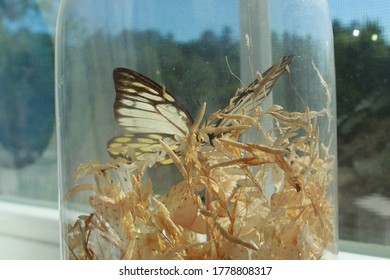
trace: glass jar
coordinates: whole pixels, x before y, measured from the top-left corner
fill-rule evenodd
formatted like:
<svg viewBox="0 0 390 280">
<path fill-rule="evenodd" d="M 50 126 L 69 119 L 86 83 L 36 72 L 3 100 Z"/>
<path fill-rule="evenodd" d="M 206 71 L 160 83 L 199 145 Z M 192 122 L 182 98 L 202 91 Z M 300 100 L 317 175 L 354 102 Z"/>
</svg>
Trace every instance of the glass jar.
<svg viewBox="0 0 390 280">
<path fill-rule="evenodd" d="M 337 226 L 335 78 L 331 22 L 326 0 L 249 1 L 134 1 L 62 0 L 57 23 L 56 54 L 56 94 L 61 222 L 62 232 L 62 256 L 66 259 L 321 259 L 334 257 L 337 252 Z"/>
</svg>

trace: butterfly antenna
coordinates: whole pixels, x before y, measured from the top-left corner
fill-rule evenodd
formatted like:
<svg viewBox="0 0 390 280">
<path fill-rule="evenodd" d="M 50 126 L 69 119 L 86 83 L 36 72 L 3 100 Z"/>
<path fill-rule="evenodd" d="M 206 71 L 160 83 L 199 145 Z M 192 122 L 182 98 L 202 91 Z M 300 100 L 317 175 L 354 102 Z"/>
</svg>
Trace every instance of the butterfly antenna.
<svg viewBox="0 0 390 280">
<path fill-rule="evenodd" d="M 243 87 L 244 85 L 242 81 L 232 70 L 229 63 L 228 58 L 229 57 L 225 56 L 226 63 L 229 70 L 229 71 L 233 77 L 234 77 L 240 82 Z"/>
<path fill-rule="evenodd" d="M 252 64 L 253 52 L 252 54 L 253 44 L 250 35 L 246 34 L 246 45 L 248 49 L 248 61 L 252 77 L 254 77 L 253 62 Z M 251 29 L 251 24 L 249 28 Z"/>
<path fill-rule="evenodd" d="M 249 28 L 249 34 L 247 34 L 245 35 L 246 41 L 246 45 L 248 49 L 248 58 L 251 74 L 253 78 L 255 77 L 253 67 L 253 62 L 252 64 L 253 58 L 253 43 L 251 38 L 252 34 L 251 17 L 251 11 L 250 4 L 247 5 L 247 9 Z"/>
<path fill-rule="evenodd" d="M 288 72 L 289 81 L 291 86 L 293 90 L 295 95 L 298 96 L 303 106 L 307 106 L 306 105 L 302 97 L 299 93 L 292 80 L 292 78 L 289 67 L 288 65 L 286 69 L 286 72 Z"/>
</svg>

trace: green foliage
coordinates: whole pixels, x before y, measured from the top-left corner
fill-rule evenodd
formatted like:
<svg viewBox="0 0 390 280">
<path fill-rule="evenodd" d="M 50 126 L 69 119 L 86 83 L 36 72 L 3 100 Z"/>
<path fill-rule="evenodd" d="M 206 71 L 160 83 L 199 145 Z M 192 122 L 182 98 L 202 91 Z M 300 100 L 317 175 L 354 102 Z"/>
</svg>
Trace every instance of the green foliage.
<svg viewBox="0 0 390 280">
<path fill-rule="evenodd" d="M 12 21 L 17 20 L 23 17 L 24 16 L 30 11 L 36 12 L 37 8 L 36 3 L 29 0 L 22 0 L 14 1 L 4 0 L 0 0 L 0 17 L 7 18 L 7 19 Z"/>
<path fill-rule="evenodd" d="M 22 167 L 35 161 L 46 147 L 53 132 L 54 126 L 54 53 L 52 39 L 48 34 L 34 33 L 26 29 L 21 29 L 16 32 L 10 31 L 0 26 L 0 49 L 2 49 L 2 55 L 0 63 L 0 143 L 1 147 L 9 153 L 13 159 L 5 162 L 0 161 L 1 165 L 7 166 Z"/>
<path fill-rule="evenodd" d="M 338 21 L 334 21 L 333 26 L 334 32 L 338 120 L 338 186 L 340 238 L 362 242 L 388 244 L 385 236 L 384 219 L 363 207 L 357 207 L 357 202 L 367 199 L 371 196 L 377 196 L 384 200 L 390 197 L 390 190 L 388 170 L 390 152 L 387 135 L 390 125 L 390 115 L 388 109 L 390 105 L 389 79 L 390 75 L 390 60 L 389 45 L 385 40 L 381 28 L 377 23 L 368 21 L 364 23 L 354 22 L 348 25 L 343 25 Z M 353 36 L 353 30 L 360 30 L 358 36 Z"/>
<path fill-rule="evenodd" d="M 336 66 L 336 78 L 338 114 L 341 116 L 347 115 L 354 111 L 362 101 L 375 95 L 389 94 L 388 85 L 390 74 L 390 49 L 383 36 L 382 29 L 377 23 L 368 21 L 362 25 L 356 22 L 346 25 L 341 24 L 339 21 L 334 21 L 333 25 L 334 33 L 335 56 Z M 360 31 L 359 36 L 353 36 L 352 34 L 355 29 Z"/>
<path fill-rule="evenodd" d="M 229 72 L 229 68 L 226 61 L 227 58 L 230 66 L 237 75 L 239 68 L 239 43 L 232 39 L 230 28 L 225 28 L 222 33 L 218 35 L 211 31 L 206 31 L 201 35 L 199 39 L 187 42 L 181 42 L 175 41 L 171 35 L 164 36 L 155 31 L 125 31 L 113 40 L 118 42 L 125 38 L 129 38 L 129 44 L 136 53 L 125 67 L 131 68 L 140 72 L 161 83 L 178 98 L 180 103 L 184 106 L 194 115 L 199 110 L 199 104 L 207 101 L 209 113 L 218 109 L 218 104 L 226 104 L 240 86 L 238 80 Z"/>
</svg>

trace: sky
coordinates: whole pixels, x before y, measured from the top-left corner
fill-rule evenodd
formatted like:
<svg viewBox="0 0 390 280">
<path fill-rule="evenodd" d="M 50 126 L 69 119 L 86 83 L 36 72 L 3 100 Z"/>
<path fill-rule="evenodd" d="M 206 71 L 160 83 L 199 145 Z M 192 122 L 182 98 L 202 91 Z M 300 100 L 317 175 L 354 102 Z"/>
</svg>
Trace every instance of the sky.
<svg viewBox="0 0 390 280">
<path fill-rule="evenodd" d="M 238 26 L 237 12 L 240 8 L 237 0 L 217 0 L 213 1 L 205 0 L 195 0 L 181 1 L 171 0 L 157 1 L 165 5 L 154 5 L 156 0 L 144 0 L 136 2 L 135 10 L 145 10 L 145 13 L 135 13 L 140 19 L 144 19 L 143 23 L 151 27 L 156 23 L 158 28 L 174 33 L 175 30 L 182 30 L 179 32 L 183 32 L 189 31 L 184 28 L 178 28 L 177 23 L 189 21 L 197 22 L 196 28 L 203 30 L 211 27 L 218 33 L 225 25 L 234 26 Z M 348 24 L 355 20 L 363 22 L 368 19 L 378 21 L 381 26 L 384 26 L 384 35 L 390 42 L 390 0 L 328 0 L 331 19 L 338 19 L 343 23 Z M 156 15 L 161 15 L 165 20 L 154 22 L 146 16 L 150 13 Z M 272 2 L 275 5 L 289 1 L 283 0 L 271 0 L 270 5 L 272 8 Z M 186 34 L 176 33 L 177 39 L 185 38 Z M 319 0 L 311 0 L 320 2 Z M 152 9 L 159 9 L 157 11 Z M 190 26 L 187 28 L 194 28 Z M 232 30 L 237 32 L 239 30 Z"/>
<path fill-rule="evenodd" d="M 371 20 L 378 21 L 380 26 L 384 28 L 385 39 L 390 42 L 390 0 L 328 0 L 329 4 L 329 8 L 331 12 L 332 18 L 337 19 L 341 19 L 341 22 L 345 23 L 349 23 L 355 20 L 362 22 L 366 21 L 367 19 Z"/>
<path fill-rule="evenodd" d="M 151 28 L 157 29 L 166 34 L 173 33 L 178 40 L 189 40 L 187 33 L 197 37 L 208 27 L 219 34 L 224 26 L 232 26 L 233 32 L 238 33 L 238 20 L 239 0 L 179 0 L 120 0 L 112 1 L 92 0 L 74 1 L 78 5 L 75 13 L 87 19 L 98 19 L 90 22 L 93 26 L 110 28 L 114 31 L 124 24 L 130 26 L 142 26 L 146 29 Z M 368 19 L 378 21 L 380 25 L 384 27 L 384 34 L 388 42 L 390 42 L 390 0 L 328 0 L 331 17 L 347 24 L 355 20 L 362 22 Z M 54 26 L 56 11 L 60 0 L 53 0 L 50 11 L 43 9 L 41 15 L 27 17 L 21 24 L 35 30 L 54 32 Z M 270 0 L 271 5 L 284 5 L 284 3 L 293 2 L 292 0 Z M 40 5 L 46 1 L 40 0 L 35 0 Z M 298 3 L 308 1 L 294 0 Z M 314 1 L 322 2 L 324 0 L 309 0 Z M 186 26 L 181 25 L 188 22 Z"/>
<path fill-rule="evenodd" d="M 90 21 L 91 26 L 103 28 L 118 32 L 124 24 L 136 29 L 156 29 L 165 34 L 173 34 L 175 39 L 182 41 L 197 38 L 205 29 L 211 29 L 219 34 L 224 26 L 232 26 L 233 34 L 238 35 L 239 23 L 238 13 L 240 0 L 179 0 L 130 0 L 114 1 L 85 0 L 77 2 L 77 9 L 76 14 Z M 338 19 L 343 23 L 348 24 L 352 21 L 378 20 L 379 24 L 385 27 L 385 36 L 390 39 L 390 0 L 328 0 L 331 17 Z M 289 5 L 292 9 L 281 16 L 280 20 L 289 20 L 291 16 L 302 21 L 293 8 L 294 6 L 286 3 L 302 3 L 306 2 L 325 3 L 325 0 L 269 0 L 270 7 Z M 307 17 L 314 16 L 308 10 Z M 302 26 L 310 28 L 310 23 Z"/>
</svg>

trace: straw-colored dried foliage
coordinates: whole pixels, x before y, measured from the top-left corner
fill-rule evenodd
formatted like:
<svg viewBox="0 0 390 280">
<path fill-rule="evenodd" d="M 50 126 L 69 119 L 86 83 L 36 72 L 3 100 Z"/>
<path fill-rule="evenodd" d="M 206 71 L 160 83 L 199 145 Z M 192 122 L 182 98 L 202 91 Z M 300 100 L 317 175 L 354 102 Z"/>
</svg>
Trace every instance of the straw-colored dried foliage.
<svg viewBox="0 0 390 280">
<path fill-rule="evenodd" d="M 129 161 L 119 157 L 104 165 L 94 162 L 80 165 L 75 173 L 76 180 L 83 177 L 93 178 L 94 183 L 76 185 L 68 192 L 66 200 L 79 192 L 90 191 L 89 203 L 92 209 L 90 215 L 80 216 L 75 223 L 66 227 L 66 241 L 69 259 L 321 259 L 326 251 L 333 246 L 334 212 L 329 194 L 333 179 L 331 175 L 333 160 L 328 147 L 319 142 L 319 131 L 316 119 L 330 116 L 325 111 L 315 112 L 308 109 L 304 112 L 288 112 L 274 104 L 266 112 L 259 108 L 255 117 L 215 114 L 202 127 L 197 121 L 184 141 L 179 153 L 171 150 L 169 145 L 161 141 L 165 153 L 169 154 L 184 179 L 176 185 L 171 187 L 167 193 L 158 195 L 153 192 L 159 183 L 144 176 L 146 169 L 154 167 L 160 155 L 142 160 Z M 215 128 L 209 124 L 214 118 L 234 118 L 236 123 L 225 136 L 213 140 L 211 145 L 199 140 Z M 239 137 L 248 126 L 255 126 L 263 140 L 261 144 L 239 142 Z M 264 122 L 273 123 L 272 128 L 265 129 Z M 203 117 L 201 112 L 198 119 Z"/>
</svg>

